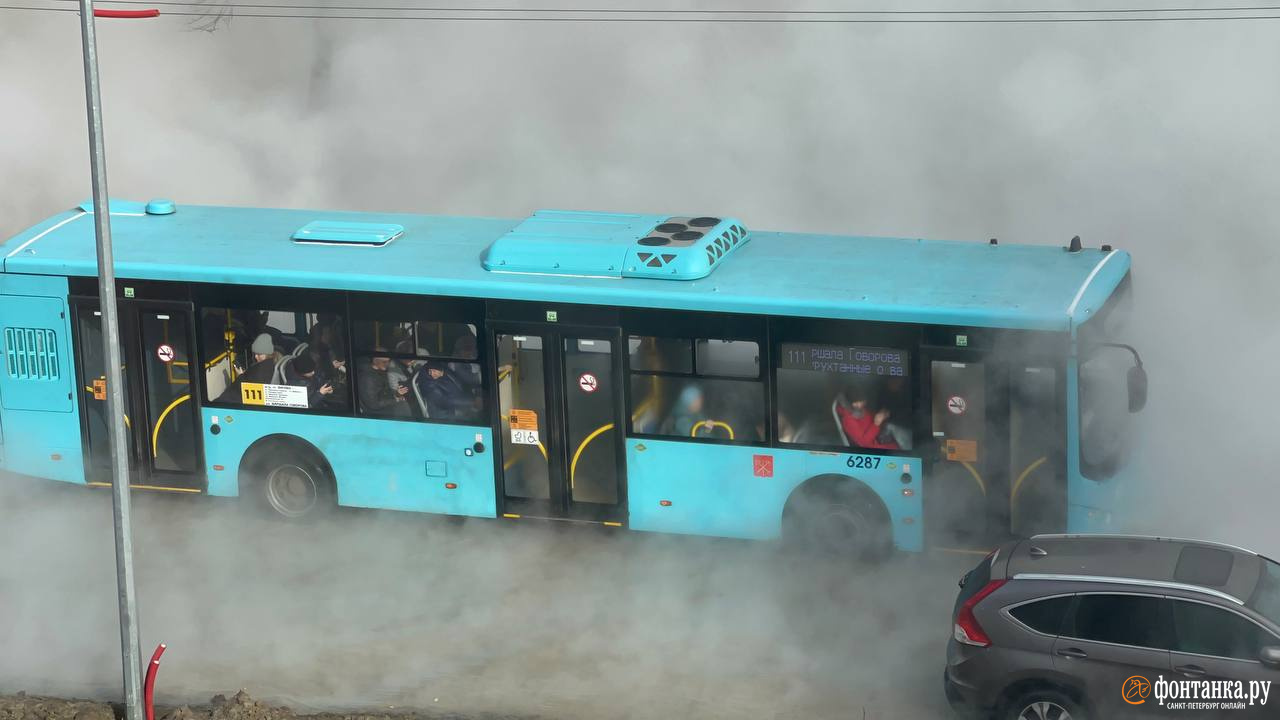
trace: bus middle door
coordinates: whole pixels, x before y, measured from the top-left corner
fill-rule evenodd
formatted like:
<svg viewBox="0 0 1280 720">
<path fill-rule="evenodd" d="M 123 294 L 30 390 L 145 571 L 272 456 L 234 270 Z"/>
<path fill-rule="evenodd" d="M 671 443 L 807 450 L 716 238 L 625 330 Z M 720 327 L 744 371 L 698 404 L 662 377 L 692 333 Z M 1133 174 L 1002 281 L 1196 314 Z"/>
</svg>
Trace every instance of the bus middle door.
<svg viewBox="0 0 1280 720">
<path fill-rule="evenodd" d="M 622 402 L 620 340 L 617 330 L 526 327 L 496 327 L 492 338 L 499 416 L 497 431 L 501 463 L 499 480 L 503 514 L 510 517 L 542 517 L 618 524 L 623 520 L 624 484 L 621 412 Z"/>
</svg>

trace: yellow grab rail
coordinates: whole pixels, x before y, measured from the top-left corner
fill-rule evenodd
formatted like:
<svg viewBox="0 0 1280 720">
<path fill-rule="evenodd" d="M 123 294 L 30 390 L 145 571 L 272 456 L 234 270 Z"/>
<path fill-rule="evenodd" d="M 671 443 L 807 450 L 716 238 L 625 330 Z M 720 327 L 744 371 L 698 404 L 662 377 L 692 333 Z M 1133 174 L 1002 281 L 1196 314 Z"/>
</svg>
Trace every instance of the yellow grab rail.
<svg viewBox="0 0 1280 720">
<path fill-rule="evenodd" d="M 574 481 L 576 470 L 576 466 L 581 456 L 588 444 L 601 434 L 614 428 L 614 423 L 609 423 L 598 428 L 584 438 L 576 450 L 571 460 L 570 477 L 570 489 L 574 488 Z"/>
<path fill-rule="evenodd" d="M 152 442 L 153 458 L 158 457 L 158 436 L 163 423 L 171 411 L 180 404 L 184 402 L 189 401 L 191 397 L 189 393 L 180 396 L 168 405 L 162 412 L 157 420 L 153 429 Z"/>
<path fill-rule="evenodd" d="M 711 420 L 702 420 L 692 426 L 690 433 L 690 437 L 697 437 L 697 431 L 701 428 L 705 428 L 708 430 L 713 430 L 718 427 L 724 429 L 728 432 L 730 440 L 735 440 L 735 434 L 733 428 L 727 423 L 721 421 Z"/>
</svg>

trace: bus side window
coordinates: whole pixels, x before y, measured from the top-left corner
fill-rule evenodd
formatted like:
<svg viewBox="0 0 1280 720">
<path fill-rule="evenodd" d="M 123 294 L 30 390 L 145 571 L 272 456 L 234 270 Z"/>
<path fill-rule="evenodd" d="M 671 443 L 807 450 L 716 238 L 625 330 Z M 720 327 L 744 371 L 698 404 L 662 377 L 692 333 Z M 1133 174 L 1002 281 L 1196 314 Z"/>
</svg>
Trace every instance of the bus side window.
<svg viewBox="0 0 1280 720">
<path fill-rule="evenodd" d="M 394 319 L 357 319 L 353 324 L 354 343 L 357 356 L 356 368 L 358 404 L 361 415 L 471 424 L 483 423 L 485 397 L 478 355 L 477 327 L 470 323 L 398 318 Z"/>
<path fill-rule="evenodd" d="M 630 336 L 629 341 L 631 369 L 632 427 L 636 433 L 660 435 L 683 439 L 710 439 L 760 443 L 765 437 L 764 388 L 760 376 L 759 346 L 756 342 L 743 340 L 697 340 Z"/>
<path fill-rule="evenodd" d="M 797 343 L 783 343 L 781 347 L 776 369 L 778 439 L 781 443 L 881 450 L 910 450 L 913 445 L 912 430 L 913 426 L 908 353 L 900 349 Z"/>
<path fill-rule="evenodd" d="M 345 323 L 340 315 L 328 313 L 305 313 L 274 309 L 203 308 L 202 313 L 205 383 L 208 401 L 268 407 L 275 405 L 297 409 L 345 410 L 348 405 Z M 258 392 L 253 385 L 273 385 L 306 388 L 305 399 L 301 390 L 286 394 Z"/>
</svg>

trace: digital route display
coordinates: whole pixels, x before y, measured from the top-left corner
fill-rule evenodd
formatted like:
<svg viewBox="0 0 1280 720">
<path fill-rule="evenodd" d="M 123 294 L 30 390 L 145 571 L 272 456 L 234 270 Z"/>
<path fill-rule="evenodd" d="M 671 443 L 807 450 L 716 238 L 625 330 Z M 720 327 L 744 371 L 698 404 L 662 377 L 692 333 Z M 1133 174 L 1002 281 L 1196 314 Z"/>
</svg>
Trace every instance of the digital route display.
<svg viewBox="0 0 1280 720">
<path fill-rule="evenodd" d="M 906 351 L 886 348 L 785 343 L 781 347 L 780 369 L 800 370 L 825 373 L 877 377 L 908 377 L 908 355 Z"/>
</svg>

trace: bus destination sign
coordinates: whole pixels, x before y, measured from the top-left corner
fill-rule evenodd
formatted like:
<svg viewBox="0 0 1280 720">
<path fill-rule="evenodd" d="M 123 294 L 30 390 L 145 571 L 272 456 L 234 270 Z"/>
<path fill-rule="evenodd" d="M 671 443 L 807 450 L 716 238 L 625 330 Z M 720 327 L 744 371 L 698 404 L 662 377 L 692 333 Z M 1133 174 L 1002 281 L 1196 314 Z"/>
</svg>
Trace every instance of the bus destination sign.
<svg viewBox="0 0 1280 720">
<path fill-rule="evenodd" d="M 780 369 L 801 370 L 834 374 L 867 376 L 908 377 L 908 353 L 902 350 L 886 348 L 785 343 L 781 347 Z"/>
</svg>

